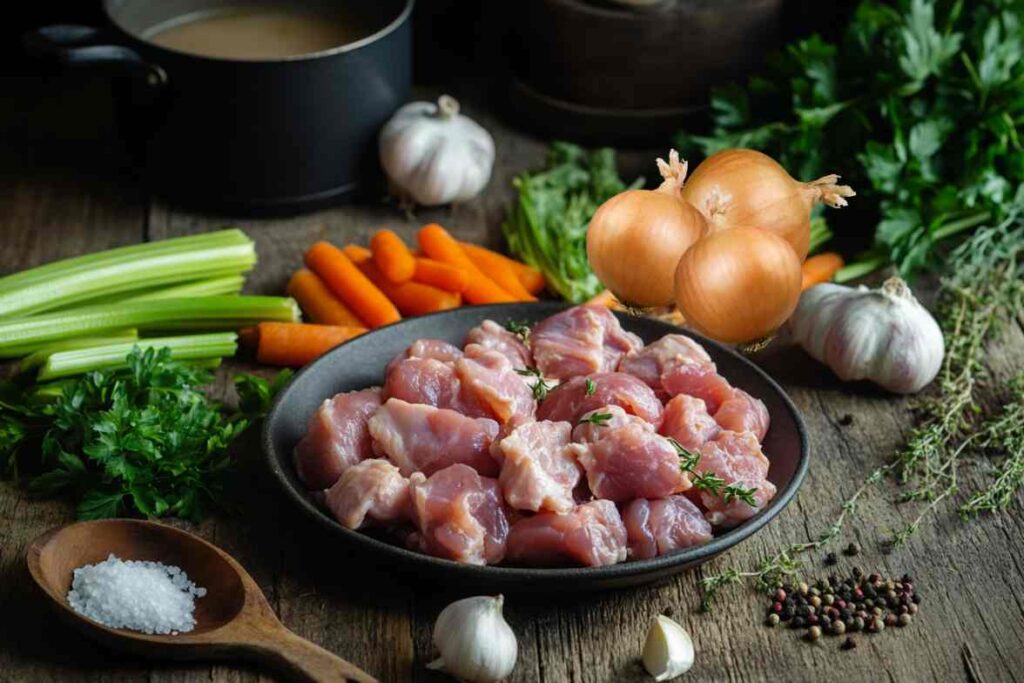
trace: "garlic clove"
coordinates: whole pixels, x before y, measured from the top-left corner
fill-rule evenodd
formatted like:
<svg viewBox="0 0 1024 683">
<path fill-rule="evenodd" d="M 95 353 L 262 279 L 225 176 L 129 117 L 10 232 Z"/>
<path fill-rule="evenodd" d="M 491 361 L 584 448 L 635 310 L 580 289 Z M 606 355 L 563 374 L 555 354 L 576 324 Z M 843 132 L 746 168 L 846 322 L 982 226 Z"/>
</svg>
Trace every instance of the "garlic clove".
<svg viewBox="0 0 1024 683">
<path fill-rule="evenodd" d="M 687 672 L 694 665 L 695 655 L 693 643 L 689 634 L 681 625 L 666 616 L 658 615 L 652 623 L 643 648 L 642 662 L 648 673 L 658 681 L 670 680 Z"/>
</svg>

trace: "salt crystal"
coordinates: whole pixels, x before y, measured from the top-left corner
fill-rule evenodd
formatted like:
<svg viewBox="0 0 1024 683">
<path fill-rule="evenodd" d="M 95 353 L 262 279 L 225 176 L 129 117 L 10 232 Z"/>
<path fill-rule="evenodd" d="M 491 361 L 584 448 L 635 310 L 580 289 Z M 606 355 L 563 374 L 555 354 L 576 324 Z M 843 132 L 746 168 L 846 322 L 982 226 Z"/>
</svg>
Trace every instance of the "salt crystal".
<svg viewBox="0 0 1024 683">
<path fill-rule="evenodd" d="M 112 554 L 105 561 L 75 569 L 72 586 L 67 598 L 70 605 L 75 611 L 108 627 L 134 630 L 149 634 L 175 635 L 193 630 L 196 623 L 194 616 L 195 598 L 206 596 L 206 589 L 196 586 L 180 568 L 150 561 L 123 561 Z"/>
</svg>

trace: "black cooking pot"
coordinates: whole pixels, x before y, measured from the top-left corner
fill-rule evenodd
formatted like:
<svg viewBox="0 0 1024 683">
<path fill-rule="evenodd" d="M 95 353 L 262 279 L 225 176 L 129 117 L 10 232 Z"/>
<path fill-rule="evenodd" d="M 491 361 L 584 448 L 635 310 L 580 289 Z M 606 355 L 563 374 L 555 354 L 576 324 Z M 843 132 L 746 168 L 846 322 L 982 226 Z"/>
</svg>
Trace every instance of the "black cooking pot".
<svg viewBox="0 0 1024 683">
<path fill-rule="evenodd" d="M 190 206 L 249 212 L 278 212 L 313 208 L 335 202 L 379 177 L 375 140 L 379 128 L 408 97 L 411 81 L 411 0 L 292 0 L 287 4 L 321 12 L 337 11 L 339 5 L 365 29 L 364 38 L 319 52 L 277 59 L 244 60 L 208 57 L 162 47 L 146 40 L 165 27 L 207 14 L 262 4 L 279 7 L 283 3 L 230 0 L 104 0 L 109 27 L 102 29 L 64 25 L 42 27 L 25 38 L 30 52 L 73 66 L 106 67 L 118 75 L 118 120 L 149 187 L 173 201 Z"/>
</svg>

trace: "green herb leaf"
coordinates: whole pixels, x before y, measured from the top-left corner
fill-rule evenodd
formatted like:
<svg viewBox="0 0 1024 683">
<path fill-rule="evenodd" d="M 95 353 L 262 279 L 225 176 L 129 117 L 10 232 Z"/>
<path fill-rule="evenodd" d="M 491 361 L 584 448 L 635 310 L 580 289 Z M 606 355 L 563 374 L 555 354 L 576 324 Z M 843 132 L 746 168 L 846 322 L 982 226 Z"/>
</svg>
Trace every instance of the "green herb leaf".
<svg viewBox="0 0 1024 683">
<path fill-rule="evenodd" d="M 607 426 L 609 422 L 613 417 L 611 413 L 605 412 L 592 412 L 578 420 L 580 424 L 592 424 L 596 426 Z"/>
</svg>

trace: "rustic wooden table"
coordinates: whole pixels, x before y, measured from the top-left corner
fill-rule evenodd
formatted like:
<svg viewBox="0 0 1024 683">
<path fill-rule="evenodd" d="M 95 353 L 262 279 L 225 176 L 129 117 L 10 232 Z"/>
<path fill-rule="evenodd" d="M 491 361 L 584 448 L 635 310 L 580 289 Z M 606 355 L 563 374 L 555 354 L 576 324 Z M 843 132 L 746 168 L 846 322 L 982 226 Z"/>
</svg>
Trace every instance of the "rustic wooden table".
<svg viewBox="0 0 1024 683">
<path fill-rule="evenodd" d="M 668 608 L 694 635 L 698 661 L 688 678 L 703 681 L 889 681 L 1024 680 L 1024 506 L 1019 502 L 1002 516 L 964 524 L 947 508 L 928 521 L 906 547 L 892 554 L 883 553 L 878 540 L 915 517 L 915 507 L 892 505 L 898 489 L 888 481 L 869 492 L 844 537 L 864 548 L 856 563 L 867 569 L 914 576 L 924 599 L 921 615 L 911 627 L 858 638 L 859 647 L 846 653 L 834 637 L 809 646 L 792 631 L 763 628 L 764 599 L 745 587 L 728 589 L 714 614 L 698 613 L 700 577 L 730 567 L 749 569 L 784 544 L 816 537 L 870 470 L 888 459 L 912 427 L 907 402 L 861 387 L 841 386 L 828 372 L 798 352 L 786 352 L 764 362 L 802 410 L 811 440 L 812 465 L 796 500 L 767 529 L 721 558 L 658 586 L 592 595 L 510 596 L 506 612 L 519 638 L 519 661 L 512 681 L 646 681 L 637 657 L 650 619 Z M 0 123 L 0 273 L 8 273 L 56 259 L 110 247 L 205 231 L 228 224 L 243 227 L 258 245 L 260 263 L 249 279 L 247 292 L 280 293 L 289 274 L 300 264 L 302 250 L 314 240 L 363 241 L 377 228 L 387 226 L 409 238 L 423 221 L 439 220 L 462 238 L 499 245 L 499 223 L 514 174 L 543 160 L 544 142 L 512 130 L 485 112 L 469 107 L 495 134 L 499 154 L 491 186 L 480 199 L 451 210 L 423 212 L 413 221 L 388 206 L 350 206 L 285 220 L 230 220 L 176 210 L 150 198 L 110 168 L 108 110 L 81 104 L 104 89 L 95 82 L 24 85 Z M 252 573 L 287 626 L 387 681 L 445 681 L 423 667 L 433 656 L 430 634 L 433 618 L 458 587 L 418 585 L 363 565 L 345 548 L 338 548 L 298 517 L 265 474 L 255 438 L 249 438 L 237 451 L 242 465 L 234 486 L 235 512 L 217 514 L 193 530 L 230 552 Z M 0 681 L 263 681 L 268 674 L 233 664 L 187 665 L 147 662 L 105 652 L 54 619 L 30 584 L 23 560 L 26 547 L 39 532 L 72 520 L 72 508 L 62 501 L 34 499 L 6 481 L 0 484 Z M 1024 335 L 1018 323 L 990 356 L 990 367 L 999 378 L 1024 365 Z M 807 558 L 814 575 L 826 573 L 819 555 Z M 965 488 L 977 482 L 973 466 L 964 471 Z M 839 570 L 850 570 L 851 559 L 841 556 Z M 69 168 L 69 159 L 86 160 Z"/>
</svg>

